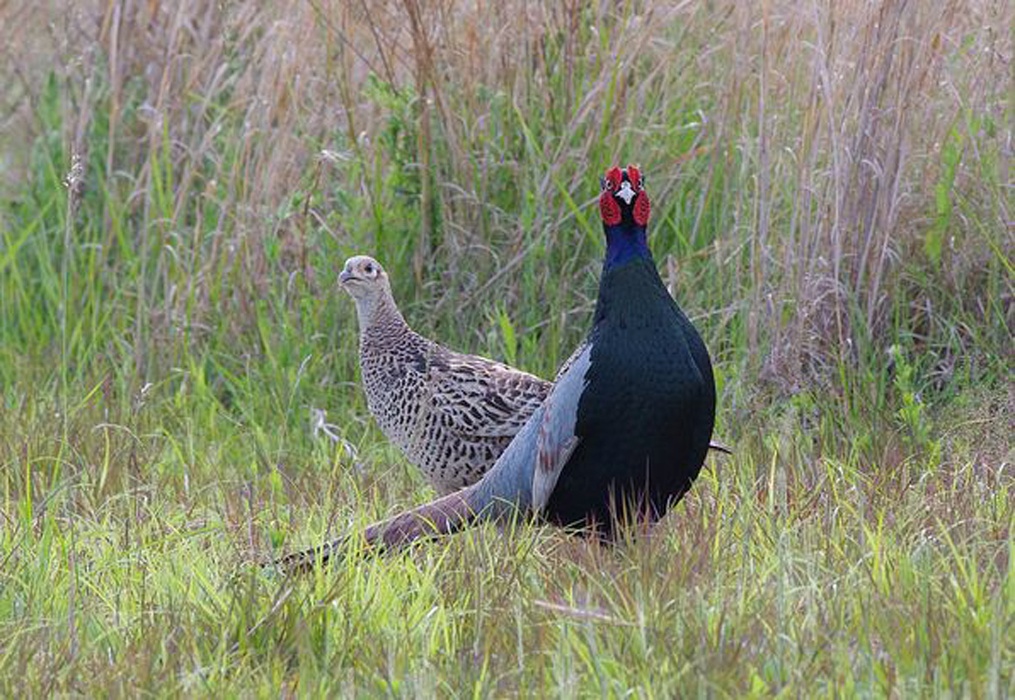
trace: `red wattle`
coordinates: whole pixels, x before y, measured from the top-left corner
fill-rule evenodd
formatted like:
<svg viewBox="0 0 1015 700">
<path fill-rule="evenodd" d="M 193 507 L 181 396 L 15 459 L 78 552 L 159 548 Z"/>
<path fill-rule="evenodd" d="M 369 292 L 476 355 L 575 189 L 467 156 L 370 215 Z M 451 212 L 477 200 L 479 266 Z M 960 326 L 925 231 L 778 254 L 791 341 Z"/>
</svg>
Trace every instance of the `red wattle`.
<svg viewBox="0 0 1015 700">
<path fill-rule="evenodd" d="M 620 223 L 622 216 L 620 208 L 613 195 L 613 190 L 605 190 L 601 195 L 599 200 L 601 217 L 603 221 L 606 225 L 616 225 Z"/>
<path fill-rule="evenodd" d="M 641 226 L 647 226 L 649 220 L 651 207 L 649 199 L 645 191 L 640 191 L 634 204 L 632 213 L 635 223 Z"/>
<path fill-rule="evenodd" d="M 640 172 L 638 168 L 632 164 L 627 167 L 628 178 L 633 188 L 636 192 L 641 189 L 642 185 Z"/>
<path fill-rule="evenodd" d="M 622 172 L 620 168 L 615 166 L 606 171 L 605 178 L 612 186 L 612 191 L 616 192 L 619 190 L 622 180 Z"/>
</svg>

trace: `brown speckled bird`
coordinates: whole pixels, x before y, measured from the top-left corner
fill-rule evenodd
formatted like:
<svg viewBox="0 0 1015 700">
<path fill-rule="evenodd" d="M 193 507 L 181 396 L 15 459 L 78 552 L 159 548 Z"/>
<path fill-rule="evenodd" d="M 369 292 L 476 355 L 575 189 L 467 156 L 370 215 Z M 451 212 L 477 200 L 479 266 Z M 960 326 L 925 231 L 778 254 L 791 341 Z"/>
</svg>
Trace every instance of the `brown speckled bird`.
<svg viewBox="0 0 1015 700">
<path fill-rule="evenodd" d="M 360 331 L 359 356 L 363 385 L 369 409 L 385 435 L 402 450 L 411 463 L 419 467 L 436 490 L 445 494 L 479 481 L 550 391 L 550 383 L 533 375 L 483 357 L 455 352 L 414 332 L 405 321 L 392 296 L 388 274 L 375 259 L 362 255 L 349 258 L 338 278 L 343 289 L 351 295 L 356 305 Z"/>
</svg>

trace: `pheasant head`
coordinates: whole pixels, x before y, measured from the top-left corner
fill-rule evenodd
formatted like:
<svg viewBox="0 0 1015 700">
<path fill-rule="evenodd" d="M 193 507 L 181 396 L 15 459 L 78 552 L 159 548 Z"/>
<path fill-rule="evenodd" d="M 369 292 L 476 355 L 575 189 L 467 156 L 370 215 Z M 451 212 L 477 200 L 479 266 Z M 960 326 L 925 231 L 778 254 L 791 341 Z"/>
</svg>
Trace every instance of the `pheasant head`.
<svg viewBox="0 0 1015 700">
<path fill-rule="evenodd" d="M 373 321 L 378 313 L 390 310 L 394 305 L 389 278 L 382 266 L 374 259 L 368 256 L 358 255 L 348 259 L 339 275 L 339 284 L 353 299 L 356 305 L 361 330 L 365 330 Z"/>
<path fill-rule="evenodd" d="M 607 240 L 607 253 L 604 266 L 608 268 L 634 257 L 650 257 L 646 239 L 646 231 L 651 211 L 650 201 L 644 187 L 644 179 L 637 167 L 629 165 L 625 170 L 615 166 L 607 170 L 601 181 L 601 192 L 599 201 L 600 213 Z"/>
</svg>

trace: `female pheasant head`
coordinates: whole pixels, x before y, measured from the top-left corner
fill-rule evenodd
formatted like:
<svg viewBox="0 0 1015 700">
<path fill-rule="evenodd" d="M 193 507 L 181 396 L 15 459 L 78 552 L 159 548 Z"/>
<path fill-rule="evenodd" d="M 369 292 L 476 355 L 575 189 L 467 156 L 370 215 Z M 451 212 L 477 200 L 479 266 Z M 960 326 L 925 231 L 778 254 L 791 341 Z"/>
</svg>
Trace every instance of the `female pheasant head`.
<svg viewBox="0 0 1015 700">
<path fill-rule="evenodd" d="M 605 270 L 635 257 L 651 258 L 646 233 L 651 207 L 648 196 L 644 189 L 644 180 L 637 166 L 629 165 L 625 170 L 615 166 L 608 169 L 601 180 L 600 211 L 607 240 L 607 252 L 604 264 Z"/>
<path fill-rule="evenodd" d="M 339 275 L 339 284 L 353 299 L 356 305 L 361 332 L 376 320 L 379 313 L 394 311 L 398 314 L 392 295 L 389 278 L 382 266 L 373 258 L 363 255 L 350 257 L 346 262 L 344 268 Z"/>
</svg>

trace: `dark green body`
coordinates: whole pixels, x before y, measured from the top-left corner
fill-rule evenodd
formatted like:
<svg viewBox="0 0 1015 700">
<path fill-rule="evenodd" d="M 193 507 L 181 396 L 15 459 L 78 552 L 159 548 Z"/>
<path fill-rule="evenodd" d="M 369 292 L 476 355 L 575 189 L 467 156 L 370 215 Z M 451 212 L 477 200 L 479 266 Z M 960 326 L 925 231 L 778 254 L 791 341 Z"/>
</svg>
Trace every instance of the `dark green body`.
<svg viewBox="0 0 1015 700">
<path fill-rule="evenodd" d="M 591 365 L 586 376 L 588 384 L 579 402 L 575 433 L 581 441 L 563 469 L 544 514 L 552 521 L 563 525 L 593 523 L 609 533 L 615 519 L 637 514 L 657 520 L 690 486 L 702 466 L 712 434 L 716 402 L 714 380 L 708 353 L 697 331 L 666 291 L 650 257 L 636 256 L 603 271 L 591 342 Z"/>
</svg>

